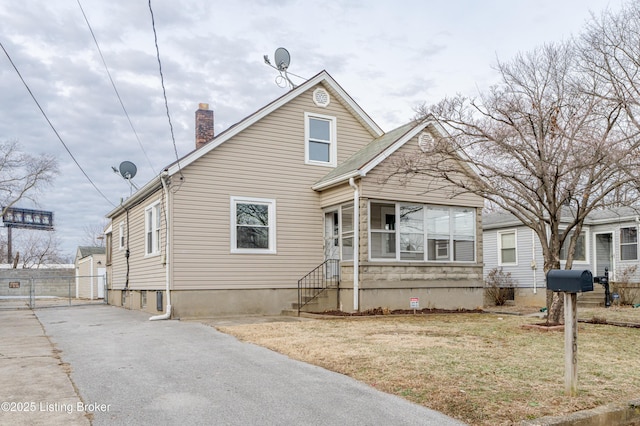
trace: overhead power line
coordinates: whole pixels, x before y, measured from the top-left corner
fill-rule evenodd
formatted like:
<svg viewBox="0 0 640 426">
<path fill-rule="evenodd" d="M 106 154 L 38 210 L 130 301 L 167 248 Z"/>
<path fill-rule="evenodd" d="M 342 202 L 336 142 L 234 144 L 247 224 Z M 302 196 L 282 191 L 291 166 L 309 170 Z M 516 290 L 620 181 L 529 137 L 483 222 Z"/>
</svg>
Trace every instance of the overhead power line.
<svg viewBox="0 0 640 426">
<path fill-rule="evenodd" d="M 169 110 L 168 103 L 164 81 L 160 56 L 157 36 L 153 11 L 151 3 L 151 0 L 149 0 L 148 3 L 151 16 L 151 20 L 154 37 L 155 44 L 160 76 L 164 99 L 166 111 L 170 128 L 171 136 L 173 144 L 177 164 L 180 174 L 182 174 L 177 149 L 173 127 Z"/>
<path fill-rule="evenodd" d="M 110 204 L 114 207 L 117 206 L 105 196 L 91 179 L 74 156 L 56 129 L 51 122 L 48 117 L 16 66 L 8 52 L 0 40 L 0 46 L 4 52 L 23 84 L 36 104 L 38 108 L 55 134 L 69 155 L 88 181 L 89 181 L 96 191 Z"/>
<path fill-rule="evenodd" d="M 120 95 L 117 89 L 106 62 L 96 37 L 87 17 L 81 4 L 80 0 L 76 0 L 79 6 L 83 16 L 91 34 L 103 64 L 116 95 L 124 113 L 136 138 L 141 149 L 144 155 L 148 162 L 151 169 L 155 174 L 156 172 L 147 154 L 136 130 L 125 107 Z"/>
</svg>

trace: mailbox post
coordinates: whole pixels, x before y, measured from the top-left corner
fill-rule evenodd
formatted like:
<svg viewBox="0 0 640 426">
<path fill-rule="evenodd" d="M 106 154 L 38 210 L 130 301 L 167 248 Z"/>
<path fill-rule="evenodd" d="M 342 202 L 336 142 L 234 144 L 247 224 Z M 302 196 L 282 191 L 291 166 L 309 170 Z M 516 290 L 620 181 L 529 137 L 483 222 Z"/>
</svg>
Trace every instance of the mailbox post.
<svg viewBox="0 0 640 426">
<path fill-rule="evenodd" d="M 565 342 L 565 394 L 571 396 L 575 396 L 577 392 L 577 292 L 593 291 L 593 278 L 592 273 L 588 270 L 550 270 L 547 274 L 547 289 L 556 292 L 564 292 Z"/>
</svg>

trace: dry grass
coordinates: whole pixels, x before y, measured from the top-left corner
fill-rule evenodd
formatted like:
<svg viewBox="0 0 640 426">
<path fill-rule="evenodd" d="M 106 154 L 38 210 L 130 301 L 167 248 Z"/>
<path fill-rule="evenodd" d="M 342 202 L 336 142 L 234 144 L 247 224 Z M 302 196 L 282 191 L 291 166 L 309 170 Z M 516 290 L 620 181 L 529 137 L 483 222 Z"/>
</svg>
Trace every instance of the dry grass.
<svg viewBox="0 0 640 426">
<path fill-rule="evenodd" d="M 290 323 L 273 323 L 220 327 L 222 331 L 297 359 L 345 374 L 386 392 L 398 395 L 473 425 L 506 425 L 541 416 L 564 414 L 609 403 L 637 399 L 640 395 L 640 347 L 638 340 L 640 329 L 580 323 L 578 336 L 579 378 L 579 394 L 575 397 L 564 396 L 564 334 L 560 332 L 542 332 L 522 329 L 520 325 L 542 321 L 521 316 L 485 314 L 449 314 L 445 315 L 394 316 L 330 319 Z M 640 308 L 630 312 L 640 318 Z"/>
</svg>

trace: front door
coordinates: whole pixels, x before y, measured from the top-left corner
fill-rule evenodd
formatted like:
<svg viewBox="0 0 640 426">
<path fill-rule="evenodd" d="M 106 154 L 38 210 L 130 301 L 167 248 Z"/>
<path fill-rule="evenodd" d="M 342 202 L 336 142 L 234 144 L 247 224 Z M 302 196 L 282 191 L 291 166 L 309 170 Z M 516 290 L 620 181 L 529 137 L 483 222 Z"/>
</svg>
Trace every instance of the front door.
<svg viewBox="0 0 640 426">
<path fill-rule="evenodd" d="M 338 211 L 333 211 L 325 213 L 324 251 L 325 259 L 340 259 L 339 232 L 339 216 Z"/>
<path fill-rule="evenodd" d="M 340 236 L 339 213 L 336 209 L 336 211 L 325 212 L 324 246 L 324 256 L 325 260 L 334 259 L 340 259 Z M 330 263 L 326 269 L 327 279 L 338 275 L 338 267 L 337 263 Z"/>
<path fill-rule="evenodd" d="M 600 276 L 604 276 L 604 269 L 607 267 L 611 275 L 613 269 L 613 233 L 599 233 L 595 235 L 595 271 L 594 275 Z"/>
</svg>

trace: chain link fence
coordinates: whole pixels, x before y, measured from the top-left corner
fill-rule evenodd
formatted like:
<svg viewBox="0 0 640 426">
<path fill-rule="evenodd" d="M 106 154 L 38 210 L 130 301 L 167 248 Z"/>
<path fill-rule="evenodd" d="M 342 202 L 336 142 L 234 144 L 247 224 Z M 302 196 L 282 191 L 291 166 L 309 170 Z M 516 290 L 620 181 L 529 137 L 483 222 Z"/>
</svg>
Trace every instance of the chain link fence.
<svg viewBox="0 0 640 426">
<path fill-rule="evenodd" d="M 30 309 L 59 306 L 69 306 L 106 303 L 106 275 L 81 276 L 69 275 L 46 275 L 30 276 L 25 274 L 21 276 L 0 276 L 0 309 Z"/>
</svg>

